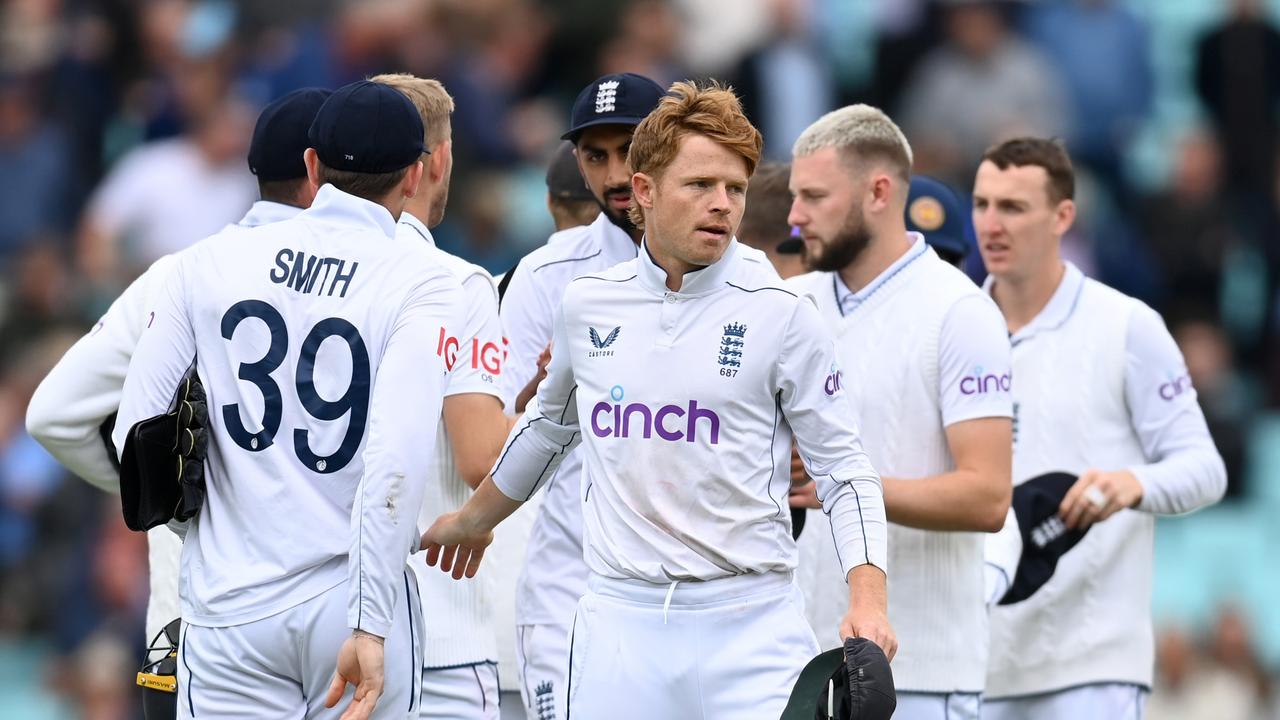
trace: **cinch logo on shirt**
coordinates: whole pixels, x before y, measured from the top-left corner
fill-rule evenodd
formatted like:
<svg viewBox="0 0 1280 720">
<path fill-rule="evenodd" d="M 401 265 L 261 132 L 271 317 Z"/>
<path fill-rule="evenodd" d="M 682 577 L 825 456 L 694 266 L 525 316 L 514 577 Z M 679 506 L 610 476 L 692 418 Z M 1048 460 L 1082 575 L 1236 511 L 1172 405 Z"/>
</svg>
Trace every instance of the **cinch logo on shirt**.
<svg viewBox="0 0 1280 720">
<path fill-rule="evenodd" d="M 488 342 L 481 344 L 479 338 L 471 338 L 471 369 L 478 369 L 482 367 L 488 373 L 495 376 L 501 374 L 501 367 L 505 354 L 505 349 L 492 342 Z M 460 345 L 460 340 L 456 337 L 448 335 L 446 329 L 442 327 L 438 336 L 437 355 L 444 359 L 447 370 L 452 370 L 455 364 L 457 355 Z"/>
<path fill-rule="evenodd" d="M 1171 401 L 1186 392 L 1192 388 L 1191 380 L 1188 374 L 1184 374 L 1180 376 L 1160 385 L 1158 391 L 1161 398 L 1166 401 Z"/>
<path fill-rule="evenodd" d="M 655 434 L 661 439 L 672 442 L 683 440 L 696 443 L 699 421 L 705 420 L 710 434 L 710 445 L 718 444 L 720 424 L 719 416 L 712 410 L 699 407 L 696 400 L 690 401 L 687 407 L 671 404 L 661 406 L 655 410 L 641 403 L 620 404 L 624 394 L 622 387 L 615 385 L 609 393 L 614 403 L 600 401 L 593 407 L 590 419 L 591 430 L 599 438 L 611 437 L 626 438 L 634 431 L 642 434 L 642 438 L 649 439 Z"/>
<path fill-rule="evenodd" d="M 973 375 L 965 376 L 960 382 L 960 392 L 965 395 L 985 394 L 991 392 L 1008 392 L 1011 388 L 1011 372 L 1007 372 L 1002 375 L 984 374 L 982 367 L 975 367 Z"/>
<path fill-rule="evenodd" d="M 829 396 L 833 396 L 842 389 L 842 372 L 833 365 L 831 374 L 827 375 L 824 385 L 824 391 Z"/>
</svg>

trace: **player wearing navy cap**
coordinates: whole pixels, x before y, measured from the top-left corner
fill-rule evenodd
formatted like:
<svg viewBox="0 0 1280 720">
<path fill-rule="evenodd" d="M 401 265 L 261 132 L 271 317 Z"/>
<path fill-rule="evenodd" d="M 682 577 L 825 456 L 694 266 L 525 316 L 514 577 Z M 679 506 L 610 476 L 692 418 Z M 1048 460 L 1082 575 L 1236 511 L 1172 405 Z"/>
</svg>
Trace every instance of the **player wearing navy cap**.
<svg viewBox="0 0 1280 720">
<path fill-rule="evenodd" d="M 812 272 L 788 281 L 791 289 L 813 295 L 825 323 L 833 331 L 844 376 L 833 383 L 847 391 L 868 452 L 882 475 L 889 528 L 889 615 L 903 643 L 894 664 L 899 719 L 978 718 L 985 675 L 987 638 L 982 533 L 1001 529 L 1009 509 L 1011 412 L 1009 343 L 995 305 L 965 276 L 940 258 L 919 233 L 908 232 L 904 223 L 912 156 L 908 141 L 890 118 L 876 108 L 857 104 L 831 112 L 806 129 L 795 143 L 790 182 L 794 198 L 789 221 L 800 229 Z M 829 629 L 844 612 L 843 594 L 835 592 L 837 557 L 831 553 L 826 515 L 812 510 L 799 543 L 804 557 L 799 566 L 807 613 L 823 647 L 833 647 L 840 639 Z M 793 505 L 806 496 L 814 507 L 812 484 L 795 490 Z"/>
<path fill-rule="evenodd" d="M 313 205 L 295 218 L 203 241 L 177 257 L 154 301 L 127 376 L 114 435 L 118 447 L 133 424 L 167 411 L 173 387 L 193 360 L 205 386 L 209 410 L 206 501 L 190 525 L 183 548 L 180 592 L 185 625 L 179 659 L 179 718 L 337 717 L 347 684 L 344 718 L 400 717 L 417 710 L 421 660 L 421 625 L 415 584 L 404 563 L 416 540 L 415 526 L 432 451 L 441 405 L 446 366 L 436 341 L 461 323 L 462 287 L 425 244 L 396 237 L 396 219 L 419 187 L 425 132 L 417 110 L 402 94 L 384 85 L 359 81 L 333 92 L 315 115 L 304 156 L 308 176 L 319 188 Z"/>
<path fill-rule="evenodd" d="M 170 254 L 159 259 L 118 297 L 94 327 L 69 350 L 38 387 L 27 409 L 27 430 L 63 464 L 85 480 L 109 492 L 119 492 L 119 479 L 113 453 L 102 440 L 102 426 L 110 433 L 128 365 L 148 317 L 151 296 L 176 258 Z M 308 180 L 303 154 L 308 146 L 307 131 L 330 91 L 314 87 L 290 92 L 264 108 L 255 126 L 248 155 L 250 169 L 257 175 L 260 198 L 237 224 L 227 227 L 225 234 L 290 218 L 311 204 L 317 188 Z M 155 637 L 164 626 L 179 615 L 178 570 L 181 542 L 169 528 L 159 527 L 148 532 L 150 587 L 146 624 L 147 640 Z"/>
<path fill-rule="evenodd" d="M 538 359 L 552 338 L 554 320 L 567 286 L 574 278 L 635 258 L 642 233 L 628 218 L 632 189 L 628 153 L 634 128 L 658 104 L 665 90 L 648 78 L 628 73 L 603 76 L 582 90 L 573 105 L 569 129 L 563 138 L 572 142 L 581 176 L 602 210 L 592 223 L 553 234 L 546 245 L 527 255 L 507 276 L 500 314 L 509 342 L 509 355 L 503 375 L 504 395 L 518 398 L 514 409 L 519 411 L 530 393 L 521 393 L 538 372 Z M 568 632 L 576 602 L 586 592 L 587 570 L 582 553 L 581 454 L 573 451 L 550 479 L 549 488 L 531 533 L 516 594 L 517 652 L 523 696 L 529 714 L 541 720 L 564 718 L 563 674 L 568 661 Z"/>
<path fill-rule="evenodd" d="M 944 183 L 929 176 L 913 175 L 910 182 L 905 214 L 906 231 L 920 233 L 941 259 L 950 264 L 960 266 L 971 250 L 967 229 L 970 218 L 967 206 L 953 189 Z"/>
</svg>

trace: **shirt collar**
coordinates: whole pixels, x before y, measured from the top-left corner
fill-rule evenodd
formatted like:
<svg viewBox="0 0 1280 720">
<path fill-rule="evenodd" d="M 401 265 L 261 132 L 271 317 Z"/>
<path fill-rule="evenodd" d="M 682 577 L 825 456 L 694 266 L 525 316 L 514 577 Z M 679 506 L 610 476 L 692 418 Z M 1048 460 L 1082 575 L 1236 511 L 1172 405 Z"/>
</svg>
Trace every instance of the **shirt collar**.
<svg viewBox="0 0 1280 720">
<path fill-rule="evenodd" d="M 910 248 L 863 288 L 856 292 L 851 291 L 846 285 L 838 272 L 832 273 L 835 296 L 842 316 L 847 316 L 883 287 L 889 280 L 929 251 L 928 247 L 922 234 L 915 232 L 907 232 L 908 237 L 913 241 Z"/>
<path fill-rule="evenodd" d="M 405 211 L 401 214 L 399 223 L 407 226 L 422 237 L 431 247 L 436 247 L 436 243 L 432 234 L 425 224 L 410 212 Z"/>
<path fill-rule="evenodd" d="M 325 222 L 362 227 L 374 225 L 389 238 L 395 237 L 397 221 L 386 208 L 378 204 L 341 191 L 331 184 L 325 183 L 319 190 L 311 207 L 300 214 Z"/>
<path fill-rule="evenodd" d="M 302 212 L 302 208 L 272 201 L 260 200 L 254 203 L 237 225 L 245 227 L 256 227 L 290 219 Z"/>
<path fill-rule="evenodd" d="M 599 240 L 599 244 L 603 257 L 613 265 L 635 258 L 638 254 L 638 246 L 631 236 L 611 221 L 606 214 L 602 211 L 589 227 Z"/>
<path fill-rule="evenodd" d="M 643 283 L 659 293 L 671 293 L 681 296 L 698 296 L 707 294 L 723 286 L 728 277 L 738 255 L 738 240 L 732 239 L 721 258 L 716 262 L 688 273 L 684 274 L 680 291 L 672 291 L 666 286 L 667 272 L 655 263 L 649 251 L 646 237 L 641 246 L 642 250 L 637 257 L 638 275 Z"/>
<path fill-rule="evenodd" d="M 1065 323 L 1073 313 L 1084 285 L 1085 276 L 1072 262 L 1064 261 L 1065 271 L 1057 288 L 1044 308 L 1025 326 L 1010 337 L 1015 343 L 1041 331 L 1056 329 Z M 995 278 L 989 274 L 983 283 L 983 291 L 994 298 L 993 293 Z"/>
</svg>

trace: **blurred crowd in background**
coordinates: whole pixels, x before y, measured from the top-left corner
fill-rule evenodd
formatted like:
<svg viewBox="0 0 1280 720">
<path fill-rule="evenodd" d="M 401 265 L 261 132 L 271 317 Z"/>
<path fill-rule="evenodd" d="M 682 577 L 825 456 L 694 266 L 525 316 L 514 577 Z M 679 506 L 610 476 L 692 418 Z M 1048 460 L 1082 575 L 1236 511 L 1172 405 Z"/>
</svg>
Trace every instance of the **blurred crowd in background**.
<svg viewBox="0 0 1280 720">
<path fill-rule="evenodd" d="M 455 98 L 453 202 L 436 236 L 444 248 L 501 273 L 553 231 L 542 176 L 578 89 L 602 73 L 634 70 L 660 81 L 714 77 L 732 82 L 764 136 L 769 159 L 787 160 L 794 137 L 823 112 L 854 101 L 880 105 L 904 127 L 916 151 L 916 169 L 968 191 L 982 149 L 1015 133 L 1063 137 L 1077 164 L 1080 214 L 1065 253 L 1087 273 L 1161 310 L 1180 345 L 1231 479 L 1224 505 L 1189 518 L 1160 521 L 1155 594 L 1160 668 L 1148 718 L 1280 719 L 1273 685 L 1280 662 L 1280 526 L 1269 519 L 1280 510 L 1280 135 L 1280 3 L 1261 0 L 521 0 L 5 0 L 0 3 L 0 716 L 19 718 L 136 718 L 132 671 L 141 657 L 147 569 L 144 537 L 123 528 L 117 500 L 68 475 L 24 432 L 23 417 L 31 392 L 62 351 L 93 324 L 117 293 L 153 261 L 236 221 L 257 196 L 244 156 L 258 107 L 298 86 L 332 87 L 383 71 L 402 71 L 442 80 Z M 983 275 L 973 252 L 970 274 Z"/>
</svg>

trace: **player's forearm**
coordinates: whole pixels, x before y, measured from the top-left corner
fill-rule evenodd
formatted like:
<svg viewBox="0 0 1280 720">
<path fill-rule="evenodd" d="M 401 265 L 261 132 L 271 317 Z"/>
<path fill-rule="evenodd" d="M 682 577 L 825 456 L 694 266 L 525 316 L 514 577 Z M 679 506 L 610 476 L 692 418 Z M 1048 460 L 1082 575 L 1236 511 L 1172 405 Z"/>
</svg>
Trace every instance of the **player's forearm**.
<svg viewBox="0 0 1280 720">
<path fill-rule="evenodd" d="M 480 484 L 459 512 L 462 520 L 468 527 L 480 533 L 490 532 L 500 523 L 512 514 L 522 505 L 523 501 L 509 497 L 498 488 L 491 476 L 487 476 Z"/>
<path fill-rule="evenodd" d="M 1225 466 L 1221 457 L 1212 443 L 1208 442 L 1172 453 L 1159 462 L 1130 469 L 1143 488 L 1143 495 L 1136 509 L 1157 514 L 1178 514 L 1187 513 L 1215 503 L 1224 496 L 1227 480 Z"/>
<path fill-rule="evenodd" d="M 973 470 L 956 470 L 951 472 L 919 479 L 883 478 L 886 513 L 889 521 L 904 526 L 933 531 L 953 531 L 998 532 L 1003 526 L 1011 502 L 1012 488 L 1009 477 L 996 472 L 981 472 Z"/>
</svg>

